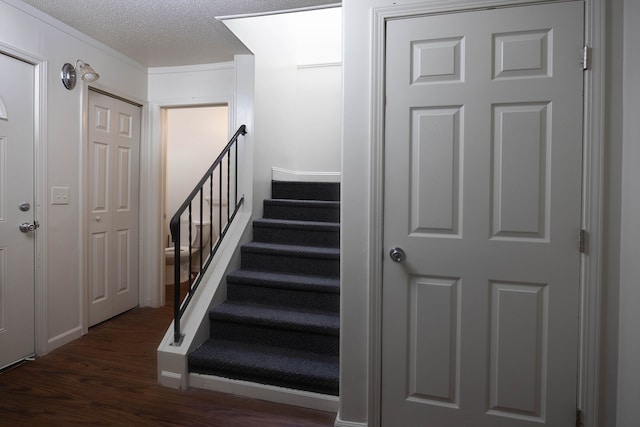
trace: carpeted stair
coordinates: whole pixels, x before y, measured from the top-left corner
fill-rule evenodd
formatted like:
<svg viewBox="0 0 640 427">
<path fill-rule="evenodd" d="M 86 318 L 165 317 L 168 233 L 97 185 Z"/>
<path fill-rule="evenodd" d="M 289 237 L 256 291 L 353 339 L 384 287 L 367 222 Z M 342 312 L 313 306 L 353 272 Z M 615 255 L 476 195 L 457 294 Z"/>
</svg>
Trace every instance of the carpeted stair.
<svg viewBox="0 0 640 427">
<path fill-rule="evenodd" d="M 310 183 L 273 181 L 272 186 L 272 199 L 264 200 L 264 217 L 253 222 L 254 240 L 241 248 L 241 268 L 227 275 L 227 301 L 209 310 L 210 338 L 189 355 L 189 372 L 199 373 L 333 395 L 338 395 L 339 311 L 339 226 L 339 183 Z"/>
</svg>

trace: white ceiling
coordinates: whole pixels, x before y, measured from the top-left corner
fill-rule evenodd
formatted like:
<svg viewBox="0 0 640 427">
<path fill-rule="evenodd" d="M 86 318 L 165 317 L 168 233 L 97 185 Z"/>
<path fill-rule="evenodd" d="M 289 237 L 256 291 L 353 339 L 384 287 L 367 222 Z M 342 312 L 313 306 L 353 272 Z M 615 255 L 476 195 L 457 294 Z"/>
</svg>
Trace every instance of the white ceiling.
<svg viewBox="0 0 640 427">
<path fill-rule="evenodd" d="M 339 4 L 341 0 L 23 0 L 23 1 L 91 37 L 149 67 L 191 65 L 231 61 L 235 54 L 249 53 L 247 49 L 216 17 L 255 14 Z"/>
</svg>

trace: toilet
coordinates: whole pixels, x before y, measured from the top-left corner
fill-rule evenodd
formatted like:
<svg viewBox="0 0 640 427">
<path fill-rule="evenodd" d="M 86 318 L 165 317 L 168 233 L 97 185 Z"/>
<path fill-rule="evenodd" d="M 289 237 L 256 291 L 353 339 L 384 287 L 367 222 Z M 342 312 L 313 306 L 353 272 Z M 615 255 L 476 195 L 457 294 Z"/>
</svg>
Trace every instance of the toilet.
<svg viewBox="0 0 640 427">
<path fill-rule="evenodd" d="M 211 225 L 209 221 L 203 221 L 201 226 L 199 219 L 192 221 L 191 251 L 192 264 L 199 267 L 200 251 L 200 234 L 203 237 L 202 246 L 205 250 L 204 256 L 208 255 L 208 250 Z M 184 220 L 181 223 L 181 228 L 180 233 L 181 237 L 180 254 L 180 283 L 185 282 L 189 277 L 190 271 L 194 269 L 189 267 L 189 238 L 188 221 Z M 174 274 L 175 248 L 172 244 L 170 247 L 165 248 L 165 285 L 172 285 L 174 282 Z"/>
</svg>

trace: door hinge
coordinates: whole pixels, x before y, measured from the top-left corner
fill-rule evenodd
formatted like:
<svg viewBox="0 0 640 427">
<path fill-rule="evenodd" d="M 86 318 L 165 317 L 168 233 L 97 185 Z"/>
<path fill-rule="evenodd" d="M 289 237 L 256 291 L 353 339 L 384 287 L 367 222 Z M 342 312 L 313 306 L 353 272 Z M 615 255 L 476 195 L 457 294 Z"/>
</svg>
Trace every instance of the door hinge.
<svg viewBox="0 0 640 427">
<path fill-rule="evenodd" d="M 579 252 L 582 253 L 587 253 L 589 248 L 589 240 L 588 242 L 589 236 L 587 230 L 583 229 L 581 229 L 579 233 Z"/>
<path fill-rule="evenodd" d="M 576 422 L 575 426 L 578 427 L 584 427 L 583 417 L 583 413 L 581 409 L 577 408 L 576 411 Z"/>
<path fill-rule="evenodd" d="M 583 67 L 583 70 L 588 70 L 590 67 L 590 63 L 591 57 L 590 59 L 591 48 L 587 46 L 583 47 L 581 63 Z"/>
</svg>

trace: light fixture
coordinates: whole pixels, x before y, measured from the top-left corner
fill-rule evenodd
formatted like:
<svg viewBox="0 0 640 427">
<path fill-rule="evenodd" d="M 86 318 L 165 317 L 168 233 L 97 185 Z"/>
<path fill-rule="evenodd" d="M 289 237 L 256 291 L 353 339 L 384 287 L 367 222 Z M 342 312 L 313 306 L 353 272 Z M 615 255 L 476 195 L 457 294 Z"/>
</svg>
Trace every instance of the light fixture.
<svg viewBox="0 0 640 427">
<path fill-rule="evenodd" d="M 89 64 L 77 59 L 75 67 L 69 63 L 64 64 L 61 71 L 61 80 L 66 89 L 71 90 L 75 87 L 78 73 L 82 81 L 91 82 L 99 80 L 99 75 Z"/>
</svg>

